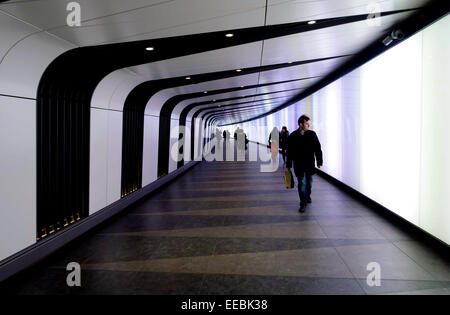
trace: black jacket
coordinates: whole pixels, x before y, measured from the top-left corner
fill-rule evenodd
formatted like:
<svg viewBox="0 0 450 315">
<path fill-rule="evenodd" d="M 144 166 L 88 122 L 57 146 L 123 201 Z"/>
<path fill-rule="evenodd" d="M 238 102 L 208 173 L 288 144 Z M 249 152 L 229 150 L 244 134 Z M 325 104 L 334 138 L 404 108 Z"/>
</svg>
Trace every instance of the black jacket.
<svg viewBox="0 0 450 315">
<path fill-rule="evenodd" d="M 287 144 L 289 135 L 289 131 L 285 131 L 287 132 L 280 132 L 280 148 L 285 149 L 287 148 Z"/>
<path fill-rule="evenodd" d="M 298 128 L 296 131 L 292 132 L 288 138 L 287 153 L 287 159 L 286 168 L 291 168 L 294 163 L 294 171 L 297 177 L 301 177 L 305 172 L 309 175 L 315 174 L 315 159 L 317 159 L 317 165 L 322 165 L 323 163 L 321 147 L 319 140 L 315 132 L 311 130 L 306 131 L 302 136 Z"/>
</svg>

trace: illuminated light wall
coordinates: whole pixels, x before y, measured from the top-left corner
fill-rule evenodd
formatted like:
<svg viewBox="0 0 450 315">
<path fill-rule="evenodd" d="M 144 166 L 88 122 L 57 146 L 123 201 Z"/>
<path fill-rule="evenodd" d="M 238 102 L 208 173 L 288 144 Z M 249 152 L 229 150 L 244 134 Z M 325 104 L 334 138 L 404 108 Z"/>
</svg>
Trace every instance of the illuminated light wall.
<svg viewBox="0 0 450 315">
<path fill-rule="evenodd" d="M 447 133 L 450 117 L 450 40 L 450 16 L 447 16 L 357 69 L 303 100 L 267 117 L 244 124 L 244 128 L 257 128 L 258 137 L 266 139 L 273 126 L 280 127 L 286 125 L 291 132 L 297 128 L 297 119 L 302 113 L 312 118 L 312 129 L 316 131 L 321 142 L 324 155 L 323 171 L 375 201 L 444 242 L 450 245 L 450 138 Z"/>
<path fill-rule="evenodd" d="M 450 25 L 450 16 L 445 18 L 423 32 L 422 39 L 422 89 L 421 132 L 421 159 L 419 221 L 421 227 L 449 244 L 450 240 L 450 141 L 449 132 L 450 110 L 450 91 L 449 87 L 450 77 L 450 43 L 449 39 Z"/>
<path fill-rule="evenodd" d="M 341 140 L 341 80 L 338 80 L 329 85 L 327 88 L 319 91 L 312 96 L 312 104 L 324 104 L 321 106 L 313 106 L 314 110 L 313 115 L 309 116 L 312 119 L 310 128 L 316 131 L 320 138 L 323 152 L 327 152 L 327 154 L 324 158 L 324 170 L 332 176 L 337 178 L 341 178 L 341 148 L 342 150 Z M 332 156 L 332 159 L 331 159 L 326 156 Z M 307 112 L 305 108 L 305 113 Z"/>
<path fill-rule="evenodd" d="M 362 141 L 360 147 L 361 157 L 360 170 L 360 191 L 372 199 L 378 201 L 389 209 L 395 209 L 396 213 L 418 226 L 419 196 L 420 154 L 421 69 L 422 67 L 421 56 L 422 34 L 419 33 L 365 65 L 361 68 L 360 131 Z"/>
</svg>

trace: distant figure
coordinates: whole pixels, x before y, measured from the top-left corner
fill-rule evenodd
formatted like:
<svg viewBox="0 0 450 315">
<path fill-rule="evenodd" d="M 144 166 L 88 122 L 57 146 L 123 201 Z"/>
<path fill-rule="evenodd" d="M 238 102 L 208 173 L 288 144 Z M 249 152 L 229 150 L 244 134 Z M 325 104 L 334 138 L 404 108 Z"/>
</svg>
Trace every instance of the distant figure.
<svg viewBox="0 0 450 315">
<path fill-rule="evenodd" d="M 249 141 L 245 132 L 242 130 L 244 135 L 245 145 L 245 150 L 249 149 L 248 148 L 247 144 L 248 144 Z"/>
<path fill-rule="evenodd" d="M 243 130 L 238 127 L 236 131 L 237 146 L 238 150 L 239 151 L 244 151 L 245 149 L 245 144 L 246 136 Z"/>
<path fill-rule="evenodd" d="M 220 128 L 216 128 L 216 141 L 219 142 L 220 142 L 222 137 L 221 138 L 221 133 L 219 129 Z"/>
<path fill-rule="evenodd" d="M 280 134 L 279 141 L 284 165 L 286 162 L 286 152 L 289 134 L 289 131 L 288 131 L 286 126 L 283 126 L 281 131 Z"/>
<path fill-rule="evenodd" d="M 315 172 L 315 159 L 317 159 L 317 167 L 320 168 L 323 164 L 321 146 L 318 138 L 315 132 L 309 129 L 310 127 L 310 118 L 303 114 L 298 120 L 299 129 L 295 130 L 288 138 L 287 153 L 287 168 L 289 171 L 294 163 L 294 171 L 298 181 L 298 191 L 300 199 L 300 205 L 299 212 L 304 212 L 307 204 L 312 202 L 311 197 L 312 177 Z"/>
<path fill-rule="evenodd" d="M 224 129 L 222 136 L 223 134 L 223 138 L 226 139 L 227 133 L 226 129 L 225 131 Z"/>
<path fill-rule="evenodd" d="M 278 161 L 279 145 L 279 135 L 280 137 L 279 131 L 277 127 L 274 127 L 269 135 L 269 147 L 270 147 L 272 163 L 276 163 Z"/>
</svg>

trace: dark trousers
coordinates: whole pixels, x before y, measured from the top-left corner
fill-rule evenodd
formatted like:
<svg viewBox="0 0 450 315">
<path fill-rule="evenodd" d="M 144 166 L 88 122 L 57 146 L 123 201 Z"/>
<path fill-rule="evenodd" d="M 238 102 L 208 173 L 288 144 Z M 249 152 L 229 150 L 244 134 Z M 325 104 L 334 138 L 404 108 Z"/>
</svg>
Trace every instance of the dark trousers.
<svg viewBox="0 0 450 315">
<path fill-rule="evenodd" d="M 281 148 L 282 157 L 284 162 L 286 162 L 286 148 Z"/>
<path fill-rule="evenodd" d="M 305 172 L 302 177 L 297 177 L 298 183 L 298 191 L 300 199 L 301 204 L 305 204 L 306 206 L 307 200 L 309 200 L 310 199 L 313 180 L 312 175 L 307 175 Z"/>
</svg>

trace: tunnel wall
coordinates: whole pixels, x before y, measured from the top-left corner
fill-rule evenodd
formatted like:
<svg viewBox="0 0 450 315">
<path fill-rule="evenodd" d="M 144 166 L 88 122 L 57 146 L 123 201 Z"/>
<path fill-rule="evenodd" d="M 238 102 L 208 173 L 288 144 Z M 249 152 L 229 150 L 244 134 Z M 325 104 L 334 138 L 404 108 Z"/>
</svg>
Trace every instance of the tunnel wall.
<svg viewBox="0 0 450 315">
<path fill-rule="evenodd" d="M 67 52 L 71 52 L 76 46 L 8 15 L 0 12 L 0 25 L 2 36 L 0 44 L 0 198 L 0 239 L 0 267 L 12 265 L 14 259 L 27 256 L 21 253 L 35 251 L 39 242 L 58 235 L 68 227 L 64 227 L 60 230 L 55 226 L 54 233 L 39 239 L 37 207 L 38 191 L 37 133 L 38 123 L 38 89 L 44 74 L 55 61 Z M 159 112 L 145 115 L 144 122 L 142 184 L 132 197 L 122 201 L 127 196 L 121 195 L 123 129 L 123 110 L 125 101 L 130 92 L 139 84 L 150 79 L 124 68 L 110 73 L 99 82 L 90 101 L 89 132 L 88 146 L 89 154 L 88 166 L 89 172 L 88 185 L 83 185 L 89 192 L 88 211 L 86 219 L 104 210 L 116 213 L 121 204 L 128 205 L 134 200 L 155 189 L 194 164 L 186 161 L 185 168 L 176 167 L 176 162 L 171 162 L 169 157 L 170 168 L 167 177 L 160 181 L 157 175 Z M 33 257 L 16 265 L 26 267 L 33 259 L 37 260 L 40 256 L 35 253 Z M 72 69 L 69 62 L 65 70 L 70 77 Z M 84 218 L 75 219 L 73 224 L 83 223 Z M 57 246 L 64 245 L 60 237 Z M 48 252 L 57 248 L 48 246 Z M 69 241 L 70 237 L 64 236 L 65 242 Z M 177 125 L 178 120 L 174 120 L 172 125 Z M 199 134 L 200 130 L 195 130 L 195 134 Z M 93 222 L 100 222 L 97 217 Z M 54 196 L 61 199 L 65 196 Z M 102 217 L 107 218 L 103 211 Z"/>
<path fill-rule="evenodd" d="M 287 126 L 289 131 L 297 129 L 297 119 L 303 113 L 312 119 L 312 129 L 316 131 L 321 141 L 324 158 L 323 171 L 385 207 L 444 242 L 450 245 L 450 196 L 447 191 L 450 183 L 450 140 L 447 129 L 450 118 L 450 93 L 447 85 L 450 80 L 450 63 L 448 59 L 450 52 L 450 17 L 447 16 L 357 69 L 292 106 L 258 120 L 239 124 L 253 141 L 267 143 L 270 130 L 275 127 Z M 236 130 L 237 124 L 225 127 L 231 131 Z"/>
<path fill-rule="evenodd" d="M 36 242 L 36 92 L 41 77 L 47 66 L 60 54 L 75 46 L 40 30 L 9 15 L 0 12 L 0 27 L 2 35 L 0 45 L 0 144 L 1 148 L 0 159 L 0 239 L 0 260 Z"/>
</svg>

